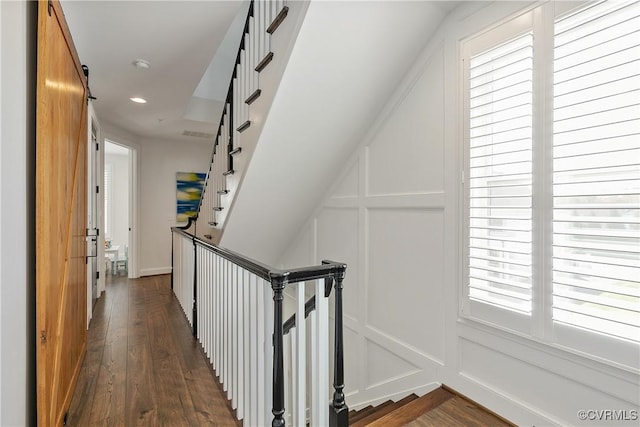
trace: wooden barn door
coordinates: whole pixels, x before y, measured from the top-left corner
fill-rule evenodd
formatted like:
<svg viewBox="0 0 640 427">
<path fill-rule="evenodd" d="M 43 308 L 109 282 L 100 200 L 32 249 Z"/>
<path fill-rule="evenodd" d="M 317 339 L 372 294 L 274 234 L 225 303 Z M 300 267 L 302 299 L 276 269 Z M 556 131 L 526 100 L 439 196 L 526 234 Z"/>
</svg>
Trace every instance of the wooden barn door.
<svg viewBox="0 0 640 427">
<path fill-rule="evenodd" d="M 36 144 L 36 337 L 37 418 L 39 426 L 60 426 L 64 420 L 86 349 L 86 312 L 87 308 L 86 285 L 86 202 L 87 92 L 84 75 L 59 3 L 55 1 L 38 1 Z"/>
</svg>

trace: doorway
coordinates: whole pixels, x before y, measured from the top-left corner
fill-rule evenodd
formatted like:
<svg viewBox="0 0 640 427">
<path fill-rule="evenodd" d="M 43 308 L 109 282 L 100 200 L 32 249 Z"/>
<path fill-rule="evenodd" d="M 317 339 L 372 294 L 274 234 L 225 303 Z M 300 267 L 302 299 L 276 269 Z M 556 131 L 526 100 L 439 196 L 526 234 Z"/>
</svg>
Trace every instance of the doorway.
<svg viewBox="0 0 640 427">
<path fill-rule="evenodd" d="M 106 139 L 104 155 L 104 211 L 103 215 L 104 221 L 104 229 L 105 277 L 118 276 L 135 277 L 134 265 L 133 234 L 132 234 L 135 216 L 134 195 L 133 196 L 135 168 L 135 150 L 129 147 L 110 140 Z"/>
<path fill-rule="evenodd" d="M 99 199 L 100 168 L 99 166 L 100 128 L 92 103 L 89 100 L 88 107 L 88 127 L 87 164 L 87 261 L 87 328 L 92 317 L 93 309 L 100 295 L 98 283 L 100 277 L 99 260 L 99 240 L 100 236 L 98 199 Z"/>
</svg>

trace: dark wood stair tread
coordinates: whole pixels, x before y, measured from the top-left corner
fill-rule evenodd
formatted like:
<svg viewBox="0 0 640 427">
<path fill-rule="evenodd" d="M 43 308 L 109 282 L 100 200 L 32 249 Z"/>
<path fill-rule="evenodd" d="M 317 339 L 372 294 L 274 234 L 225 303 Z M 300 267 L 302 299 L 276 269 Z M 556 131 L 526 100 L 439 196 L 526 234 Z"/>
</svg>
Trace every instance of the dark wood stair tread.
<svg viewBox="0 0 640 427">
<path fill-rule="evenodd" d="M 375 412 L 376 408 L 371 405 L 368 406 L 363 408 L 357 411 L 350 411 L 349 418 L 349 424 L 351 425 L 361 419 Z M 385 404 L 389 402 L 391 401 L 386 401 Z"/>
<path fill-rule="evenodd" d="M 283 22 L 287 15 L 289 10 L 288 6 L 284 6 L 281 10 L 267 29 L 266 32 L 269 34 L 273 34 L 280 25 Z"/>
<path fill-rule="evenodd" d="M 368 425 L 375 427 L 401 427 L 412 421 L 429 411 L 455 396 L 454 394 L 442 388 L 439 388 L 431 392 L 400 407 L 377 419 Z"/>
<path fill-rule="evenodd" d="M 350 420 L 350 427 L 363 427 L 368 425 L 378 419 L 418 398 L 414 393 L 396 402 L 390 400 L 373 408 L 374 410 L 355 420 Z"/>
<path fill-rule="evenodd" d="M 354 410 L 350 411 L 349 416 L 349 424 L 351 425 L 361 419 L 374 412 L 375 408 L 371 405 L 370 405 L 358 410 Z"/>
<path fill-rule="evenodd" d="M 252 121 L 248 120 L 243 123 L 236 129 L 238 132 L 242 132 L 251 126 L 251 122 Z"/>
<path fill-rule="evenodd" d="M 268 52 L 267 54 L 260 62 L 255 68 L 256 73 L 257 72 L 261 72 L 273 59 L 273 55 L 274 56 L 273 52 Z"/>
<path fill-rule="evenodd" d="M 258 89 L 252 93 L 245 101 L 245 103 L 249 105 L 253 103 L 256 99 L 260 97 L 261 93 L 261 89 Z"/>
</svg>

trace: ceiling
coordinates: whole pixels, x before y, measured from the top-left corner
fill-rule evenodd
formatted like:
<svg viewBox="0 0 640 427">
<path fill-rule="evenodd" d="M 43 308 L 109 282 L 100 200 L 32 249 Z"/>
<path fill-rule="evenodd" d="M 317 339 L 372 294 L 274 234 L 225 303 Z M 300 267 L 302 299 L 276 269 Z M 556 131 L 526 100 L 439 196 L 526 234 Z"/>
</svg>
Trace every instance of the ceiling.
<svg viewBox="0 0 640 427">
<path fill-rule="evenodd" d="M 65 0 L 61 2 L 81 63 L 89 66 L 89 83 L 99 121 L 116 126 L 142 138 L 159 138 L 180 141 L 213 141 L 202 137 L 182 136 L 184 130 L 213 135 L 216 131 L 241 35 L 248 6 L 247 0 L 223 1 L 80 1 Z M 150 62 L 150 69 L 136 68 L 133 63 L 137 58 Z M 129 100 L 132 96 L 147 99 L 147 104 L 137 104 Z"/>
</svg>

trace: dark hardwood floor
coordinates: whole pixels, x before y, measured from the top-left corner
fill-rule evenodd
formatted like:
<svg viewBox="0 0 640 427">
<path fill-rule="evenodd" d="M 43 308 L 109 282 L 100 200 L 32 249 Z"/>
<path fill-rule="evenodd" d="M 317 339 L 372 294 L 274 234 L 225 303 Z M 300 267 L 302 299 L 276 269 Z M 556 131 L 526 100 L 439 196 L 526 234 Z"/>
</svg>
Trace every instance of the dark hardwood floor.
<svg viewBox="0 0 640 427">
<path fill-rule="evenodd" d="M 192 335 L 188 324 L 170 288 L 170 275 L 162 275 L 130 280 L 125 278 L 108 278 L 106 293 L 97 301 L 88 333 L 87 352 L 68 414 L 67 426 L 238 426 L 206 360 Z"/>
<path fill-rule="evenodd" d="M 236 421 L 207 361 L 193 337 L 189 326 L 170 288 L 170 275 L 133 279 L 108 277 L 106 293 L 97 301 L 88 333 L 87 352 L 69 410 L 67 420 L 68 426 L 238 426 L 243 425 Z M 439 389 L 420 398 L 413 396 L 397 403 L 361 411 L 358 421 L 352 419 L 352 425 L 409 426 L 415 427 L 466 426 L 508 426 L 512 425 L 461 397 L 443 389 Z"/>
</svg>

